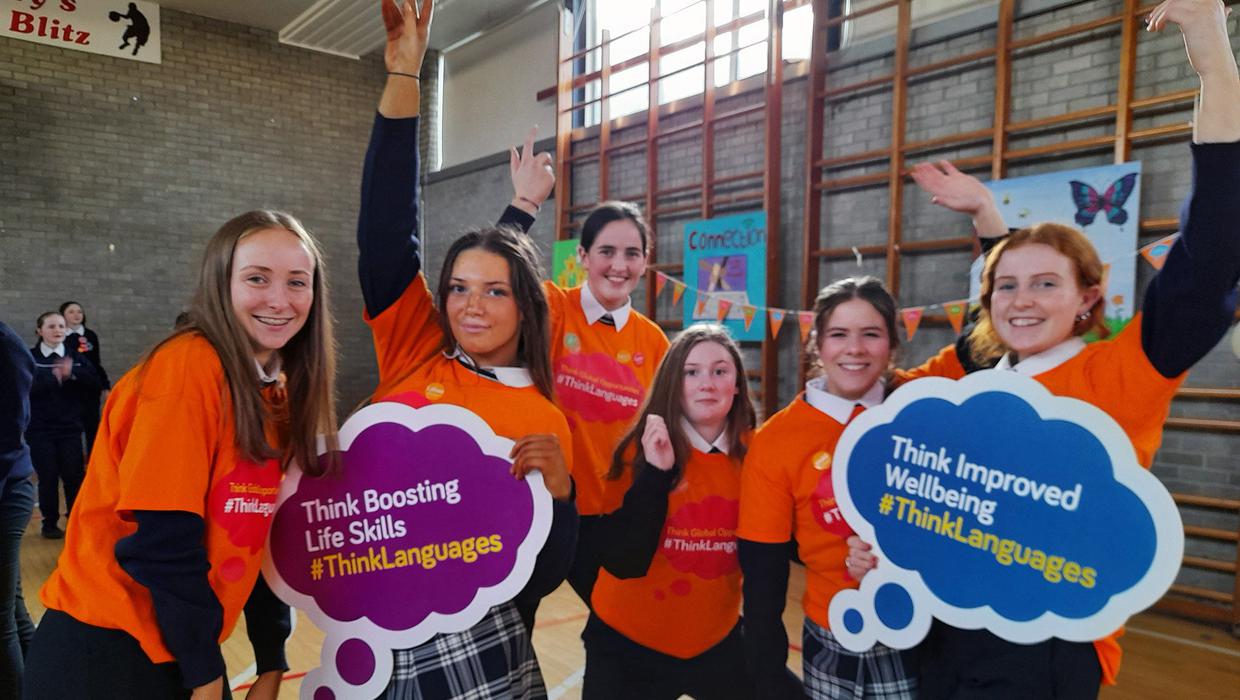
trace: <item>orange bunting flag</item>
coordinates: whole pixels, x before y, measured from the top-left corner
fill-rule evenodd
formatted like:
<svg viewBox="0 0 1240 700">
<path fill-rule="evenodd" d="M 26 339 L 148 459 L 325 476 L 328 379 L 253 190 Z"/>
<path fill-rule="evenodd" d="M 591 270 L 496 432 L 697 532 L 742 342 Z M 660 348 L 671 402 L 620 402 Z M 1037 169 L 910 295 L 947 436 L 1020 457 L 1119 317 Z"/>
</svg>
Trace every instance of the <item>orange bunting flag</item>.
<svg viewBox="0 0 1240 700">
<path fill-rule="evenodd" d="M 777 339 L 783 322 L 785 318 L 786 311 L 782 309 L 768 308 L 768 315 L 771 339 Z"/>
<path fill-rule="evenodd" d="M 732 302 L 726 299 L 719 299 L 716 312 L 716 317 L 719 323 L 723 323 L 725 320 L 732 306 Z"/>
<path fill-rule="evenodd" d="M 798 312 L 798 319 L 800 328 L 801 342 L 806 343 L 813 326 L 814 316 L 813 312 Z"/>
<path fill-rule="evenodd" d="M 952 327 L 957 334 L 961 332 L 964 316 L 968 306 L 968 299 L 948 302 L 942 304 L 949 321 Z"/>
<path fill-rule="evenodd" d="M 742 305 L 741 308 L 742 314 L 744 321 L 744 327 L 747 332 L 749 330 L 756 315 L 757 309 L 758 308 L 751 305 Z"/>
<path fill-rule="evenodd" d="M 1161 270 L 1174 241 L 1181 235 L 1177 233 L 1154 242 L 1142 247 L 1139 251 L 1148 263 L 1157 270 Z"/>
<path fill-rule="evenodd" d="M 699 292 L 697 295 L 697 300 L 693 317 L 695 320 L 704 316 L 705 314 L 705 309 L 709 299 L 708 295 Z"/>
<path fill-rule="evenodd" d="M 673 288 L 673 304 L 674 306 L 679 303 L 682 296 L 686 288 L 684 284 L 677 280 L 672 280 Z"/>
<path fill-rule="evenodd" d="M 900 309 L 900 314 L 906 329 L 908 339 L 911 340 L 915 334 L 917 330 L 923 315 L 925 307 L 912 307 L 908 308 Z"/>
<path fill-rule="evenodd" d="M 661 272 L 656 272 L 656 299 L 660 296 L 665 287 L 668 280 L 667 275 Z"/>
</svg>

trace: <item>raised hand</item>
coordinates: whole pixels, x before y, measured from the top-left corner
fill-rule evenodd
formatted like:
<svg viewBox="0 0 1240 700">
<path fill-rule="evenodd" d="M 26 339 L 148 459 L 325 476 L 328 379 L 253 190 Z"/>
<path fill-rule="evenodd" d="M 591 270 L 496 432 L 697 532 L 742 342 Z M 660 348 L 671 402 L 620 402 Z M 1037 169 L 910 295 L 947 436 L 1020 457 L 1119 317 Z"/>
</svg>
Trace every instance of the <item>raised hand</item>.
<svg viewBox="0 0 1240 700">
<path fill-rule="evenodd" d="M 433 0 L 422 0 L 419 11 L 415 14 L 411 0 L 404 0 L 398 7 L 397 0 L 381 0 L 381 9 L 387 36 L 384 57 L 388 72 L 396 72 L 419 76 L 427 48 L 430 26 L 433 13 Z"/>
<path fill-rule="evenodd" d="M 510 149 L 510 173 L 514 194 L 512 205 L 534 215 L 555 187 L 555 177 L 551 155 L 545 152 L 534 154 L 534 143 L 537 132 L 537 125 L 529 130 L 520 153 L 514 148 Z"/>
<path fill-rule="evenodd" d="M 675 464 L 675 455 L 666 423 L 662 417 L 653 414 L 647 416 L 641 441 L 645 460 L 648 464 L 662 471 L 667 471 L 673 468 Z"/>
<path fill-rule="evenodd" d="M 1240 74 L 1227 32 L 1227 17 L 1231 11 L 1219 0 L 1164 0 L 1147 16 L 1147 28 L 1151 31 L 1161 31 L 1169 22 L 1178 25 L 1183 36 L 1189 61 L 1201 80 L 1201 96 L 1194 119 L 1194 140 L 1199 143 L 1208 142 L 1229 142 L 1240 140 Z"/>
<path fill-rule="evenodd" d="M 943 160 L 936 163 L 919 163 L 912 168 L 910 174 L 919 187 L 931 195 L 931 202 L 953 211 L 969 215 L 972 219 L 980 237 L 994 237 L 1006 234 L 1007 230 L 990 191 L 980 180 L 957 169 L 949 161 Z"/>
<path fill-rule="evenodd" d="M 552 434 L 534 434 L 525 436 L 516 441 L 510 453 L 513 465 L 510 471 L 517 479 L 524 479 L 529 472 L 536 470 L 541 472 L 545 484 L 552 497 L 558 500 L 567 500 L 572 494 L 572 482 L 562 448 L 556 435 Z"/>
<path fill-rule="evenodd" d="M 869 571 L 878 566 L 878 560 L 871 550 L 871 545 L 863 541 L 860 537 L 853 535 L 846 540 L 850 550 L 844 562 L 848 573 L 853 579 L 860 581 Z"/>
</svg>

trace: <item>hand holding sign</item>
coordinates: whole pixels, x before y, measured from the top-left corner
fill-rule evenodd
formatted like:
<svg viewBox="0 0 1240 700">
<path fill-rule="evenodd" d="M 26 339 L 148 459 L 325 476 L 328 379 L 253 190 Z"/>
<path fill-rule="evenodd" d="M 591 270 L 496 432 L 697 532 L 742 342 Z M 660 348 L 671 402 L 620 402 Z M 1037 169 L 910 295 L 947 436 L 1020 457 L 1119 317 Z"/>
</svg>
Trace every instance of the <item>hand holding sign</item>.
<svg viewBox="0 0 1240 700">
<path fill-rule="evenodd" d="M 1028 644 L 1053 637 L 1088 642 L 1109 635 L 1134 613 L 1154 603 L 1175 579 L 1183 549 L 1183 531 L 1175 504 L 1157 479 L 1139 466 L 1125 433 L 1104 412 L 1080 400 L 1053 396 L 1036 381 L 1008 372 L 986 371 L 955 381 L 934 378 L 914 381 L 853 421 L 838 442 L 833 480 L 841 512 L 863 540 L 872 544 L 882 564 L 866 575 L 859 590 L 845 590 L 832 599 L 829 615 L 832 630 L 844 647 L 861 652 L 878 641 L 895 648 L 909 648 L 924 638 L 932 616 L 961 628 L 985 628 L 1010 641 Z"/>
<path fill-rule="evenodd" d="M 416 408 L 387 402 L 370 405 L 352 416 L 340 430 L 341 470 L 339 477 L 305 478 L 294 468 L 284 480 L 269 538 L 269 555 L 263 570 L 273 590 L 288 603 L 305 611 L 326 634 L 319 667 L 304 680 L 302 698 L 376 697 L 391 676 L 392 650 L 415 647 L 437 634 L 465 630 L 477 623 L 491 607 L 512 599 L 528 580 L 551 525 L 551 500 L 539 471 L 524 472 L 524 480 L 515 479 L 507 456 L 513 449 L 512 441 L 496 436 L 480 418 L 464 408 L 439 404 Z M 531 457 L 525 462 L 554 472 Z M 542 459 L 547 445 L 538 442 Z"/>
</svg>

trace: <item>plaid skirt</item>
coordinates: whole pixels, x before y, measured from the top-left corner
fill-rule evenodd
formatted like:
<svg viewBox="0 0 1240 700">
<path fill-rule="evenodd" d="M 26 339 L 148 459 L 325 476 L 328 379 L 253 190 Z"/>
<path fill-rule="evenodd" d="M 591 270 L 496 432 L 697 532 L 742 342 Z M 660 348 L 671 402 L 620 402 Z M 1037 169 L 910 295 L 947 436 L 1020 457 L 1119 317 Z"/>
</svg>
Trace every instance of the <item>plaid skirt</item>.
<svg viewBox="0 0 1240 700">
<path fill-rule="evenodd" d="M 514 604 L 509 602 L 492 608 L 481 621 L 466 631 L 439 635 L 415 648 L 395 651 L 392 679 L 380 698 L 387 700 L 531 700 L 546 698 L 546 690 L 529 635 Z"/>
<path fill-rule="evenodd" d="M 803 677 L 805 692 L 811 700 L 834 700 L 840 698 L 860 700 L 916 700 L 918 684 L 915 665 L 906 659 L 903 652 L 877 644 L 869 651 L 859 654 L 849 651 L 838 644 L 831 632 L 806 617 L 803 630 Z"/>
</svg>

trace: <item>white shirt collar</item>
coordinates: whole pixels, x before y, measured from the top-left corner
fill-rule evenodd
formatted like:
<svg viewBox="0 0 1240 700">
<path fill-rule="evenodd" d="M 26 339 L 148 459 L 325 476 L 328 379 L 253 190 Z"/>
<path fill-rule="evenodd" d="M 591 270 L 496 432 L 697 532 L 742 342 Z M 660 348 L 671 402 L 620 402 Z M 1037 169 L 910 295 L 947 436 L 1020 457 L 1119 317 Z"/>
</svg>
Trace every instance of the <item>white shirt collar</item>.
<svg viewBox="0 0 1240 700">
<path fill-rule="evenodd" d="M 826 377 L 817 377 L 807 382 L 805 388 L 805 399 L 810 405 L 833 419 L 840 424 L 847 424 L 851 417 L 855 406 L 859 403 L 866 408 L 870 408 L 881 403 L 884 395 L 885 385 L 882 380 L 877 381 L 860 399 L 854 401 L 840 397 L 826 390 Z"/>
<path fill-rule="evenodd" d="M 680 422 L 681 427 L 693 448 L 704 453 L 710 453 L 713 449 L 717 449 L 725 455 L 729 453 L 729 437 L 726 427 L 716 439 L 714 442 L 707 442 L 686 418 L 682 417 Z"/>
<path fill-rule="evenodd" d="M 68 333 L 76 333 L 83 336 L 85 332 L 85 328 L 84 324 L 77 327 L 68 327 L 67 329 Z"/>
<path fill-rule="evenodd" d="M 255 357 L 255 363 L 260 383 L 265 385 L 272 384 L 277 382 L 282 369 L 282 358 L 277 354 L 274 358 L 274 366 L 270 372 L 267 371 L 259 360 Z"/>
<path fill-rule="evenodd" d="M 66 357 L 65 347 L 63 342 L 59 343 L 56 347 L 49 346 L 45 343 L 41 341 L 40 346 L 42 353 L 46 356 L 55 354 L 60 357 Z"/>
<path fill-rule="evenodd" d="M 533 380 L 527 368 L 523 367 L 479 367 L 473 359 L 458 346 L 450 353 L 444 353 L 445 357 L 458 361 L 463 365 L 480 376 L 500 383 L 505 386 L 516 388 L 523 388 L 533 385 Z"/>
<path fill-rule="evenodd" d="M 1014 364 L 1012 362 L 1012 353 L 1005 354 L 994 369 L 1015 371 L 1026 376 L 1035 376 L 1055 368 L 1078 354 L 1086 347 L 1086 343 L 1079 337 L 1075 336 L 1048 349 L 1030 356 Z"/>
<path fill-rule="evenodd" d="M 623 329 L 629 318 L 631 309 L 631 299 L 626 299 L 625 304 L 615 310 L 607 311 L 590 290 L 588 282 L 584 282 L 582 286 L 581 299 L 582 307 L 589 324 L 595 324 L 605 314 L 610 313 L 613 318 L 617 332 Z"/>
</svg>

